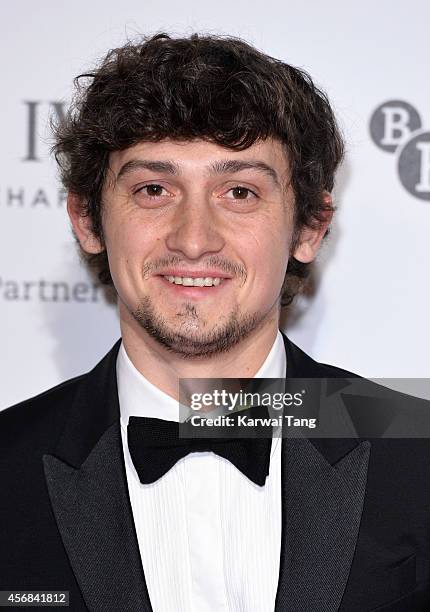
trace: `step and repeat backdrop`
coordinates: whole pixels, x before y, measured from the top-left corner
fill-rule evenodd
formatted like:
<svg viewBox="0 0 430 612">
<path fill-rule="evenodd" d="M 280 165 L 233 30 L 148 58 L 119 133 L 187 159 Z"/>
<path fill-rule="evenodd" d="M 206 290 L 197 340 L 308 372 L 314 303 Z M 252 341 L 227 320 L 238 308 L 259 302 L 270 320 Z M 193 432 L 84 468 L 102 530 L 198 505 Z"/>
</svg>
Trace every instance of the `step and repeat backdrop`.
<svg viewBox="0 0 430 612">
<path fill-rule="evenodd" d="M 2 346 L 0 409 L 91 369 L 120 335 L 115 305 L 107 302 L 103 292 L 79 261 L 66 213 L 65 198 L 50 152 L 49 118 L 62 116 L 72 96 L 72 78 L 90 68 L 108 49 L 157 31 L 188 35 L 195 31 L 238 35 L 271 55 L 307 70 L 328 94 L 336 110 L 347 144 L 347 157 L 337 179 L 335 198 L 338 209 L 332 231 L 319 257 L 309 291 L 282 318 L 282 326 L 291 338 L 314 357 L 370 377 L 429 378 L 430 228 L 430 82 L 427 77 L 429 4 L 422 0 L 394 6 L 390 1 L 350 3 L 288 0 L 259 3 L 222 0 L 218 2 L 131 0 L 124 6 L 112 0 L 64 3 L 47 0 L 37 3 L 19 0 L 1 7 L 0 44 L 2 57 L 0 217 L 0 319 Z"/>
</svg>

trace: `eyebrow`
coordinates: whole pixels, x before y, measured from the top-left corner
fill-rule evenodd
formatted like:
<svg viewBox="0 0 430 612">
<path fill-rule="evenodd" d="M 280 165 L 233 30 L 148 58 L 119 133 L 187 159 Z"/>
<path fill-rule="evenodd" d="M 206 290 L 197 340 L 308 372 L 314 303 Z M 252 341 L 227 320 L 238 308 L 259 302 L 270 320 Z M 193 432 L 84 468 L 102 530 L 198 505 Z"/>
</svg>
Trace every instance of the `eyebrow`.
<svg viewBox="0 0 430 612">
<path fill-rule="evenodd" d="M 277 187 L 281 186 L 277 173 L 274 168 L 269 165 L 265 162 L 258 160 L 232 160 L 221 160 L 213 163 L 210 167 L 210 173 L 215 174 L 236 173 L 245 170 L 256 170 L 265 174 L 274 182 Z"/>
<path fill-rule="evenodd" d="M 137 170 L 146 169 L 155 172 L 165 173 L 174 175 L 179 173 L 179 169 L 177 165 L 170 161 L 144 160 L 134 159 L 125 163 L 118 172 L 117 179 L 118 180 L 127 174 Z"/>
<path fill-rule="evenodd" d="M 245 170 L 256 170 L 263 173 L 271 179 L 278 188 L 282 187 L 276 170 L 265 162 L 258 160 L 234 160 L 228 159 L 217 161 L 210 165 L 208 169 L 210 175 L 218 175 L 232 173 L 236 173 Z M 165 174 L 176 175 L 180 175 L 180 167 L 174 162 L 167 160 L 155 160 L 133 159 L 125 163 L 120 169 L 117 176 L 117 180 L 134 171 L 144 169 Z"/>
</svg>

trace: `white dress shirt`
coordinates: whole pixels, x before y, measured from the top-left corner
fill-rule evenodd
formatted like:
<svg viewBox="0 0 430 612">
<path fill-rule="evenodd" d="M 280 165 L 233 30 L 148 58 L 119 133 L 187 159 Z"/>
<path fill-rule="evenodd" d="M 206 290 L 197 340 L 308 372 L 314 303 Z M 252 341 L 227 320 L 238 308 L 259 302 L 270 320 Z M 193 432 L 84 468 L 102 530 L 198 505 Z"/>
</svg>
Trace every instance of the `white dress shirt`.
<svg viewBox="0 0 430 612">
<path fill-rule="evenodd" d="M 149 595 L 154 612 L 269 612 L 274 610 L 279 574 L 281 534 L 281 438 L 273 438 L 269 474 L 263 487 L 253 483 L 227 460 L 211 452 L 191 453 L 183 458 L 155 483 L 144 485 L 140 483 L 129 453 L 127 441 L 127 428 L 129 416 L 143 416 L 175 421 L 179 420 L 178 402 L 149 382 L 132 364 L 122 343 L 117 360 L 117 375 L 121 420 L 121 431 L 129 493 L 139 547 Z M 255 378 L 285 378 L 286 356 L 282 336 L 279 330 L 274 344 Z"/>
</svg>

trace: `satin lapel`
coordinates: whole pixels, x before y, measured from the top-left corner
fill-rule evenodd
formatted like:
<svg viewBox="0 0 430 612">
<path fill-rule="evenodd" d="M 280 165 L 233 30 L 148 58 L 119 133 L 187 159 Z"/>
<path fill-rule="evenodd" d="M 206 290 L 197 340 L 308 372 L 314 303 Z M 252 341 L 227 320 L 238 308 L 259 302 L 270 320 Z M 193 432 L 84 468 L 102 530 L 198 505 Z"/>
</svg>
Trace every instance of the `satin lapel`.
<svg viewBox="0 0 430 612">
<path fill-rule="evenodd" d="M 275 612 L 337 612 L 346 586 L 358 536 L 366 488 L 368 463 L 370 454 L 370 442 L 344 439 L 310 440 L 285 438 L 282 445 L 282 530 L 280 574 L 275 608 Z M 287 353 L 287 376 L 312 377 L 326 375 L 317 364 L 293 345 L 284 337 Z"/>
<path fill-rule="evenodd" d="M 283 521 L 280 576 L 275 608 L 276 612 L 292 611 L 297 612 L 336 612 L 339 608 L 350 570 L 358 534 L 365 492 L 370 443 L 366 441 L 361 443 L 343 459 L 332 467 L 308 439 L 284 439 L 283 444 L 282 469 Z"/>
<path fill-rule="evenodd" d="M 116 612 L 120 610 L 149 612 L 151 607 L 146 589 L 125 480 L 125 475 L 120 461 L 121 443 L 118 423 L 114 423 L 104 434 L 78 471 L 50 454 L 44 456 L 45 473 L 50 497 L 59 529 L 74 572 L 87 606 L 91 611 Z"/>
<path fill-rule="evenodd" d="M 70 562 L 88 609 L 95 612 L 116 612 L 120 610 L 147 612 L 152 610 L 144 577 L 128 492 L 122 449 L 115 367 L 118 344 L 110 353 L 83 381 L 55 453 L 43 456 L 45 475 L 54 515 Z"/>
</svg>

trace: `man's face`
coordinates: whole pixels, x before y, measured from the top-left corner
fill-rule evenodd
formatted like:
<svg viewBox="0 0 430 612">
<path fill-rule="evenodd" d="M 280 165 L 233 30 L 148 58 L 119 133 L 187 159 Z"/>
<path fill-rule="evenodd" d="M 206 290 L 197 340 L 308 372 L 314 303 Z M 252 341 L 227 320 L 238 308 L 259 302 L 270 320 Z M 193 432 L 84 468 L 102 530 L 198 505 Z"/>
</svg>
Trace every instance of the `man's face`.
<svg viewBox="0 0 430 612">
<path fill-rule="evenodd" d="M 166 140 L 156 143 L 144 142 L 110 155 L 110 168 L 103 193 L 103 231 L 112 277 L 118 294 L 123 315 L 163 345 L 179 355 L 189 357 L 219 353 L 228 349 L 255 330 L 265 325 L 278 326 L 279 298 L 292 243 L 294 195 L 289 184 L 289 170 L 286 155 L 280 141 L 270 140 L 260 141 L 243 151 L 233 151 L 203 140 L 181 142 Z"/>
</svg>

